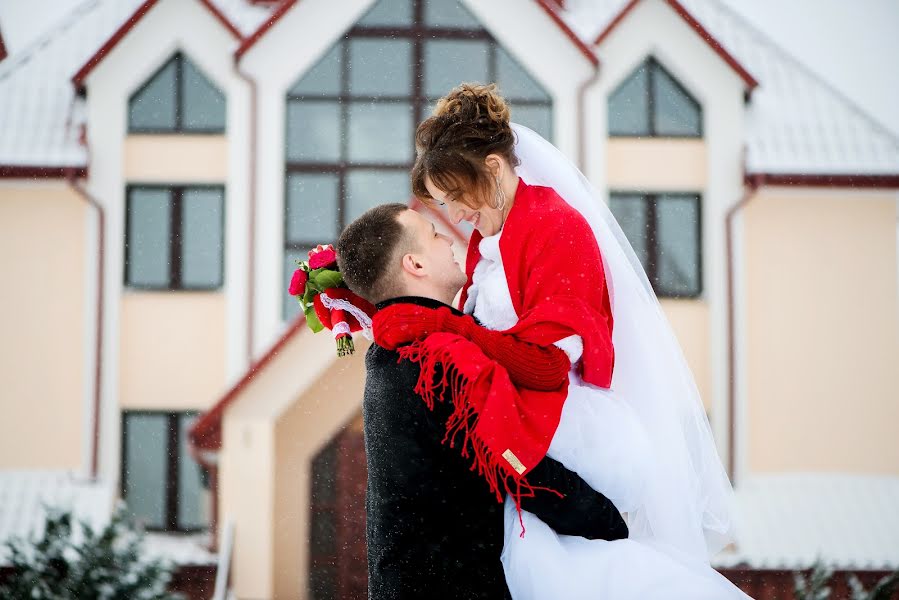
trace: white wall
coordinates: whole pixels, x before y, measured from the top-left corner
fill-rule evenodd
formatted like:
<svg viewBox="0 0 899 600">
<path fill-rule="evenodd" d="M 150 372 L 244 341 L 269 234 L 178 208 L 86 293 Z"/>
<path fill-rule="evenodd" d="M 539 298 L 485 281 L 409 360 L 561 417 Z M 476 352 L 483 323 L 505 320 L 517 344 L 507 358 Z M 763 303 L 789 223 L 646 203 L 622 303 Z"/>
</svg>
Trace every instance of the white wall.
<svg viewBox="0 0 899 600">
<path fill-rule="evenodd" d="M 160 0 L 94 69 L 87 78 L 87 135 L 92 151 L 88 189 L 104 206 L 106 213 L 105 309 L 101 423 L 101 475 L 112 483 L 118 482 L 120 457 L 119 374 L 120 299 L 124 292 L 122 279 L 124 255 L 125 193 L 126 182 L 123 172 L 124 143 L 127 133 L 128 98 L 179 49 L 226 95 L 230 169 L 226 183 L 226 259 L 225 284 L 227 322 L 221 325 L 228 328 L 227 372 L 234 379 L 246 369 L 244 346 L 246 269 L 241 263 L 241 248 L 246 248 L 246 170 L 247 160 L 246 127 L 247 87 L 234 73 L 232 56 L 238 40 L 198 1 Z"/>
<path fill-rule="evenodd" d="M 600 79 L 587 92 L 587 117 L 584 125 L 588 140 L 586 174 L 604 194 L 608 194 L 606 174 L 607 97 L 648 56 L 654 56 L 689 92 L 702 105 L 704 137 L 708 158 L 706 186 L 698 191 L 702 194 L 703 296 L 710 308 L 711 330 L 710 342 L 713 378 L 713 426 L 722 456 L 726 461 L 727 424 L 728 355 L 726 277 L 724 222 L 726 211 L 739 201 L 743 192 L 742 175 L 742 157 L 744 133 L 744 83 L 736 74 L 664 0 L 642 0 L 596 49 L 601 61 Z"/>
</svg>

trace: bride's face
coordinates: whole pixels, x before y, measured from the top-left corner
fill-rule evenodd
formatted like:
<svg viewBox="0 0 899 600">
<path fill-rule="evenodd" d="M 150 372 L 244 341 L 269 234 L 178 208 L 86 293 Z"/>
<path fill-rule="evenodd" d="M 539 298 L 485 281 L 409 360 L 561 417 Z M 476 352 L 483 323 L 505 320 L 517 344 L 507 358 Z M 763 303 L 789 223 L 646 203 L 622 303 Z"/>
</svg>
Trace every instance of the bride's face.
<svg viewBox="0 0 899 600">
<path fill-rule="evenodd" d="M 485 199 L 471 196 L 464 192 L 458 193 L 448 193 L 438 188 L 429 177 L 425 177 L 425 185 L 431 197 L 445 209 L 452 223 L 457 224 L 463 221 L 469 221 L 485 238 L 494 235 L 501 230 L 505 219 L 504 211 L 489 206 Z"/>
</svg>

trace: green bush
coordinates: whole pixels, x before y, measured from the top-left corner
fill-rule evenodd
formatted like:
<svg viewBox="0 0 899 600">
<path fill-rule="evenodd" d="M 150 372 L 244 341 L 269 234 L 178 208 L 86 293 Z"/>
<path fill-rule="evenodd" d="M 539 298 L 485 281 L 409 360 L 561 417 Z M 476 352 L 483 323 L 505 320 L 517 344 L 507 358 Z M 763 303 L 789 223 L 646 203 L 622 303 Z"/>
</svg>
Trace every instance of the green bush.
<svg viewBox="0 0 899 600">
<path fill-rule="evenodd" d="M 35 600 L 175 600 L 181 596 L 168 593 L 167 588 L 171 578 L 170 566 L 160 561 L 149 561 L 141 553 L 143 534 L 133 526 L 120 508 L 104 528 L 96 531 L 84 522 L 74 523 L 70 512 L 49 511 L 42 537 L 30 540 L 16 539 L 7 542 L 14 574 L 0 586 L 0 598 L 29 598 Z"/>
<path fill-rule="evenodd" d="M 827 600 L 831 594 L 831 590 L 828 584 L 833 575 L 833 570 L 826 567 L 818 560 L 813 567 L 811 572 L 807 578 L 801 573 L 794 574 L 796 600 Z M 856 575 L 849 575 L 848 582 L 852 595 L 850 600 L 890 600 L 893 592 L 899 588 L 899 571 L 883 577 L 871 590 L 865 590 L 861 582 Z"/>
</svg>

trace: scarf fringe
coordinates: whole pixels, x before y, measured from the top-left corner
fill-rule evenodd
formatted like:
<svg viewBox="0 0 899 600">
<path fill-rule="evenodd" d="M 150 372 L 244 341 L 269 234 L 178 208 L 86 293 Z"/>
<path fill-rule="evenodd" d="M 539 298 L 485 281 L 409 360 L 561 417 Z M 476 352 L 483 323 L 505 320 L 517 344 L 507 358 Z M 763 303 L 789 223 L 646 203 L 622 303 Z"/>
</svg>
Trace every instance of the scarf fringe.
<svg viewBox="0 0 899 600">
<path fill-rule="evenodd" d="M 477 426 L 480 413 L 472 398 L 473 392 L 481 382 L 492 375 L 490 365 L 471 363 L 470 354 L 464 357 L 453 350 L 459 347 L 455 344 L 431 344 L 425 339 L 397 349 L 401 360 L 405 359 L 420 366 L 420 374 L 414 392 L 422 398 L 429 410 L 433 410 L 436 401 L 441 400 L 448 393 L 453 403 L 453 411 L 446 424 L 446 432 L 442 442 L 453 448 L 461 435 L 461 453 L 464 458 L 471 457 L 473 461 L 470 469 L 484 478 L 499 503 L 504 501 L 503 491 L 514 499 L 523 538 L 525 533 L 521 505 L 522 498 L 534 497 L 537 491 L 551 492 L 563 499 L 563 494 L 550 488 L 531 485 L 524 477 L 510 474 L 501 461 L 506 460 L 497 456 L 478 433 Z M 465 372 L 460 368 L 460 364 L 471 365 L 471 373 Z"/>
</svg>

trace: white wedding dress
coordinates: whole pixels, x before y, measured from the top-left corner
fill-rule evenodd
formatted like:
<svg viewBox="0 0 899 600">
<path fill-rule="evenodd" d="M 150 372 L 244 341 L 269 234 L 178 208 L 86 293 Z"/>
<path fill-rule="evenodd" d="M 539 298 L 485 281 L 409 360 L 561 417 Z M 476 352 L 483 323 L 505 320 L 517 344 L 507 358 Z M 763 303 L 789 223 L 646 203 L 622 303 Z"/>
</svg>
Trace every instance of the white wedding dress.
<svg viewBox="0 0 899 600">
<path fill-rule="evenodd" d="M 513 500 L 507 498 L 505 505 L 505 543 L 502 560 L 508 585 L 514 600 L 641 600 L 664 599 L 669 600 L 744 599 L 749 598 L 704 562 L 650 539 L 606 541 L 558 535 L 533 514 L 523 511 L 524 537 Z M 556 343 L 572 361 L 568 396 L 548 455 L 579 475 L 595 489 L 610 499 L 623 514 L 640 508 L 652 470 L 651 442 L 627 398 L 583 382 L 574 367 L 583 351 L 580 337 L 572 336 Z M 500 233 L 480 241 L 481 260 L 476 267 L 464 310 L 491 330 L 506 330 L 518 322 L 509 292 L 499 248 Z"/>
</svg>

